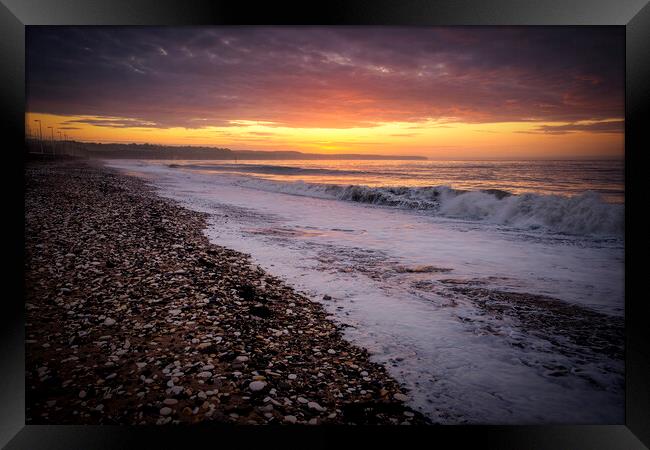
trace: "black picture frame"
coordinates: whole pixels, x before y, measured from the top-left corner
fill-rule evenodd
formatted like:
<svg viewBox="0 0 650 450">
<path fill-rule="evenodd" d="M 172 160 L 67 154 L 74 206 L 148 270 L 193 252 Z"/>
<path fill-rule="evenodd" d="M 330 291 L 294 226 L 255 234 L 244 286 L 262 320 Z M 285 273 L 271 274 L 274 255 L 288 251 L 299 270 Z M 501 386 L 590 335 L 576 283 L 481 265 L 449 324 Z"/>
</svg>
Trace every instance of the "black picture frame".
<svg viewBox="0 0 650 450">
<path fill-rule="evenodd" d="M 342 445 L 369 448 L 378 445 L 393 447 L 407 445 L 418 437 L 425 445 L 525 449 L 641 449 L 650 446 L 650 347 L 647 300 L 640 282 L 641 275 L 633 275 L 634 264 L 640 264 L 643 248 L 631 239 L 634 228 L 643 226 L 642 218 L 633 219 L 631 214 L 640 215 L 644 176 L 641 161 L 648 128 L 642 118 L 647 117 L 650 93 L 650 7 L 647 0 L 447 0 L 443 1 L 419 0 L 353 0 L 295 4 L 271 2 L 196 0 L 191 1 L 155 0 L 0 0 L 0 84 L 5 147 L 1 180 L 6 211 L 3 218 L 5 237 L 1 290 L 0 405 L 0 444 L 9 449 L 178 448 L 199 445 L 198 440 L 211 446 L 225 445 L 274 447 L 329 448 Z M 238 24 L 295 25 L 407 25 L 411 26 L 472 25 L 606 25 L 626 27 L 626 107 L 625 116 L 626 242 L 626 404 L 625 425 L 587 426 L 496 426 L 358 427 L 353 429 L 342 427 L 233 427 L 219 426 L 173 427 L 53 426 L 25 425 L 24 325 L 23 274 L 24 232 L 23 161 L 25 92 L 25 25 L 233 25 Z"/>
</svg>

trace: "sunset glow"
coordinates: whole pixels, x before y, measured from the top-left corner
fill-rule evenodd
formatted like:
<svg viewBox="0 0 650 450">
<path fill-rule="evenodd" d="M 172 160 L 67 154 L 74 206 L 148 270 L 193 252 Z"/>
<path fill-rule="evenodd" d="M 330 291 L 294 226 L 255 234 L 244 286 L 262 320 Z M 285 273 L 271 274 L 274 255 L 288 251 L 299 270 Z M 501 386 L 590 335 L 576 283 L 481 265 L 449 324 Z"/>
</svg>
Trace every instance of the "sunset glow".
<svg viewBox="0 0 650 450">
<path fill-rule="evenodd" d="M 411 154 L 444 159 L 483 158 L 524 158 L 619 157 L 623 155 L 623 113 L 622 68 L 619 49 L 623 35 L 615 30 L 574 29 L 568 37 L 564 30 L 470 28 L 466 29 L 286 28 L 197 28 L 172 29 L 125 28 L 118 29 L 35 28 L 28 35 L 28 84 L 27 133 L 38 134 L 38 119 L 45 131 L 50 126 L 74 140 L 100 142 L 125 142 L 226 147 L 234 149 L 291 150 L 325 153 Z"/>
</svg>

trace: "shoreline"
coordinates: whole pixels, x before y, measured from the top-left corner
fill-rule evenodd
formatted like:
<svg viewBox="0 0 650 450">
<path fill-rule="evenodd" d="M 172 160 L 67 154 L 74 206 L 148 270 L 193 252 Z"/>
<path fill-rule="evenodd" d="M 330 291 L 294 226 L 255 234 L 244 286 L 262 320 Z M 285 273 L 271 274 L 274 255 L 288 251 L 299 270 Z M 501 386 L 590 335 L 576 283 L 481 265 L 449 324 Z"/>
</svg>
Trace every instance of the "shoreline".
<svg viewBox="0 0 650 450">
<path fill-rule="evenodd" d="M 210 243 L 203 232 L 207 215 L 185 209 L 175 202 L 158 196 L 143 181 L 93 163 L 75 161 L 27 162 L 25 203 L 26 373 L 27 380 L 26 424 L 149 424 L 213 422 L 247 424 L 278 423 L 332 424 L 422 424 L 430 421 L 404 404 L 406 394 L 380 364 L 370 362 L 368 352 L 347 342 L 321 305 L 296 292 L 280 280 L 252 265 L 248 256 Z"/>
<path fill-rule="evenodd" d="M 617 269 L 598 273 L 602 263 L 614 263 L 617 256 L 616 246 L 574 247 L 561 240 L 530 242 L 527 236 L 496 233 L 483 229 L 464 234 L 465 228 L 394 210 L 328 199 L 314 199 L 256 188 L 225 177 L 164 168 L 159 164 L 145 161 L 136 163 L 106 162 L 111 167 L 145 180 L 161 197 L 173 199 L 190 210 L 209 213 L 208 227 L 204 232 L 210 241 L 252 255 L 254 262 L 321 304 L 343 328 L 346 340 L 372 351 L 372 360 L 381 363 L 394 378 L 410 389 L 409 404 L 440 424 L 475 423 L 602 423 L 622 421 L 622 320 L 611 297 L 618 295 L 613 282 Z M 532 409 L 529 397 L 542 395 Z"/>
</svg>

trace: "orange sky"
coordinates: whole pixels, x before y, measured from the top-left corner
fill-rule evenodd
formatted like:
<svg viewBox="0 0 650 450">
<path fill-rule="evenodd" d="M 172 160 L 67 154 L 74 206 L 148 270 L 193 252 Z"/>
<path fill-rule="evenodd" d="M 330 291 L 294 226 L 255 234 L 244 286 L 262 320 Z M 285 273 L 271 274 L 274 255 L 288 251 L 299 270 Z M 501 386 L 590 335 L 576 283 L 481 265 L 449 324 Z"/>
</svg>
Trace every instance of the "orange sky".
<svg viewBox="0 0 650 450">
<path fill-rule="evenodd" d="M 29 27 L 27 34 L 27 94 L 26 133 L 37 134 L 40 119 L 45 137 L 51 136 L 49 126 L 78 141 L 164 144 L 225 147 L 237 150 L 292 150 L 321 153 L 352 153 L 418 155 L 436 159 L 622 157 L 624 150 L 623 117 L 623 32 L 612 28 L 477 27 L 463 28 L 316 27 L 204 27 L 175 28 L 123 27 Z"/>
<path fill-rule="evenodd" d="M 67 134 L 69 139 L 93 142 L 127 142 L 175 145 L 214 146 L 239 149 L 280 150 L 296 150 L 318 153 L 352 153 L 418 155 L 438 159 L 489 158 L 546 157 L 550 158 L 575 157 L 609 157 L 624 156 L 624 135 L 620 132 L 599 132 L 573 131 L 561 134 L 536 132 L 540 126 L 561 126 L 567 124 L 560 122 L 513 122 L 470 124 L 461 122 L 449 123 L 426 122 L 417 124 L 406 122 L 389 122 L 370 127 L 338 128 L 295 128 L 276 126 L 270 123 L 240 122 L 235 126 L 195 128 L 172 127 L 162 129 L 142 127 L 109 127 L 77 122 L 72 130 L 69 121 L 100 118 L 91 116 L 68 116 L 28 113 L 25 118 L 33 133 L 38 133 L 38 124 L 34 120 L 41 120 L 45 137 L 50 137 L 50 126 Z"/>
</svg>

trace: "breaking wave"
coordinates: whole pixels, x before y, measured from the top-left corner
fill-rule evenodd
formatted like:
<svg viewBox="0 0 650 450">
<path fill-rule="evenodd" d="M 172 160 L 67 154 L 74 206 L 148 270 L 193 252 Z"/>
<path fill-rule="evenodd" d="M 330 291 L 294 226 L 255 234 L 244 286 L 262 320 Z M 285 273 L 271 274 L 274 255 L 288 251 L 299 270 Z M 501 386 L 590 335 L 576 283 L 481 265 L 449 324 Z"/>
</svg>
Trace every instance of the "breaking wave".
<svg viewBox="0 0 650 450">
<path fill-rule="evenodd" d="M 236 183 L 245 187 L 295 195 L 357 202 L 405 209 L 424 210 L 434 215 L 450 218 L 483 222 L 531 230 L 540 230 L 577 235 L 622 235 L 624 230 L 624 205 L 604 202 L 600 194 L 590 191 L 574 196 L 527 194 L 516 195 L 505 191 L 494 189 L 475 191 L 464 191 L 445 186 L 417 187 L 372 187 L 361 185 L 343 185 L 296 182 L 278 182 L 253 178 L 245 178 Z"/>
<path fill-rule="evenodd" d="M 279 175 L 358 175 L 368 173 L 364 171 L 315 168 L 307 168 L 277 165 L 253 164 L 187 164 L 183 165 L 173 164 L 169 164 L 168 167 L 175 168 L 180 167 L 184 169 L 217 171 L 222 172 Z"/>
</svg>

